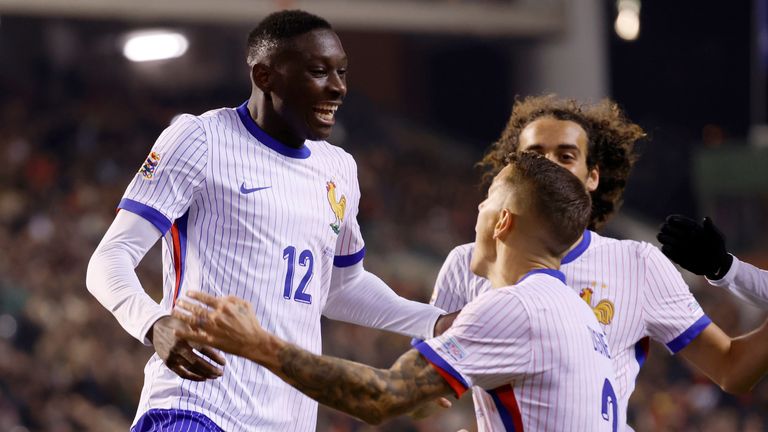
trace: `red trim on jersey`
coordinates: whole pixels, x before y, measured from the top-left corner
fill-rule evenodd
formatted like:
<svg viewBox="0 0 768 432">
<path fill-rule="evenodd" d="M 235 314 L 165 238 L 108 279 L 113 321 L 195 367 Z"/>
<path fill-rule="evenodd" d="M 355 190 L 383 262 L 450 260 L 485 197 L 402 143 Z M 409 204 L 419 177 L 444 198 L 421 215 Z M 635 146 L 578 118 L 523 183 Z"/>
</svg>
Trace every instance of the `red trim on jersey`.
<svg viewBox="0 0 768 432">
<path fill-rule="evenodd" d="M 427 359 L 430 364 L 446 381 L 455 393 L 457 398 L 460 398 L 462 394 L 466 392 L 467 388 L 458 381 L 455 377 Z"/>
<path fill-rule="evenodd" d="M 171 228 L 172 243 L 173 249 L 173 254 L 174 268 L 176 276 L 174 291 L 173 296 L 173 306 L 174 308 L 178 295 L 181 282 L 181 265 L 182 267 L 181 258 L 181 244 L 178 226 L 175 222 Z"/>
<path fill-rule="evenodd" d="M 513 423 L 515 432 L 523 432 L 523 426 L 522 417 L 519 406 L 514 393 L 512 386 L 508 384 L 493 390 L 498 399 L 510 415 Z"/>
</svg>

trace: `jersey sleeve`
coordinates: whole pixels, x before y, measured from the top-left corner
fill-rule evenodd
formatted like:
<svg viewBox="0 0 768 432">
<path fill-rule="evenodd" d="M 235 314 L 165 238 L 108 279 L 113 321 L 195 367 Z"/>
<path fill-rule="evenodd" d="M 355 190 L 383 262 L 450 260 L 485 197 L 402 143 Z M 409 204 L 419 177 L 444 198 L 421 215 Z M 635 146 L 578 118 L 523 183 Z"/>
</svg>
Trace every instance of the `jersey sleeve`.
<svg viewBox="0 0 768 432">
<path fill-rule="evenodd" d="M 473 248 L 473 244 L 459 245 L 451 251 L 447 257 L 440 270 L 435 283 L 433 293 L 429 303 L 450 313 L 460 310 L 467 304 L 468 280 L 471 273 L 469 265 Z"/>
<path fill-rule="evenodd" d="M 664 344 L 671 353 L 676 353 L 683 349 L 703 331 L 711 322 L 710 318 L 705 314 L 687 286 L 679 272 L 669 260 L 655 247 L 647 243 L 643 243 L 639 252 L 641 260 L 644 265 L 644 273 L 643 278 L 645 285 L 641 288 L 644 302 L 643 311 L 647 331 L 652 338 Z"/>
<path fill-rule="evenodd" d="M 482 295 L 466 306 L 458 316 L 452 327 L 442 335 L 417 344 L 415 348 L 432 364 L 451 386 L 459 398 L 469 387 L 476 386 L 486 389 L 493 389 L 508 383 L 529 372 L 532 359 L 531 334 L 531 322 L 529 314 L 522 301 L 514 293 L 493 291 Z"/>
<path fill-rule="evenodd" d="M 351 186 L 349 191 L 340 191 L 344 195 L 335 197 L 339 203 L 344 200 L 346 204 L 342 207 L 343 215 L 343 220 L 341 221 L 335 247 L 334 266 L 339 267 L 348 267 L 356 264 L 364 258 L 365 252 L 364 243 L 357 219 L 360 197 L 360 193 L 357 175 L 357 168 L 355 163 L 351 156 L 345 155 L 347 162 L 347 174 L 348 182 Z"/>
<path fill-rule="evenodd" d="M 139 215 L 151 222 L 162 234 L 166 233 L 174 221 L 185 213 L 189 207 L 195 193 L 205 181 L 207 164 L 207 149 L 205 133 L 194 116 L 183 115 L 163 132 L 156 141 L 151 151 L 128 187 L 118 207 Z"/>
<path fill-rule="evenodd" d="M 768 309 L 768 271 L 760 269 L 748 263 L 741 261 L 734 255 L 731 267 L 724 277 L 719 280 L 708 280 L 711 285 L 728 288 L 735 295 L 753 305 L 764 309 Z"/>
</svg>

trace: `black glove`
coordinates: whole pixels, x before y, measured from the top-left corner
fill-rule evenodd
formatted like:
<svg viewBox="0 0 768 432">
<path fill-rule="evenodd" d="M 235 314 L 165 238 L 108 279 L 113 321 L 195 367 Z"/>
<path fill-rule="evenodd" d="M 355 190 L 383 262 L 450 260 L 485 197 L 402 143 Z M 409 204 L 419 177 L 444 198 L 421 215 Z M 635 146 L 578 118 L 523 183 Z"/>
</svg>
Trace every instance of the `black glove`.
<svg viewBox="0 0 768 432">
<path fill-rule="evenodd" d="M 725 276 L 731 266 L 733 257 L 727 251 L 725 245 L 725 238 L 721 231 L 715 226 L 710 218 L 705 217 L 701 224 L 694 220 L 681 215 L 669 215 L 661 226 L 657 238 L 662 245 L 661 251 L 670 259 L 692 273 L 703 275 L 712 280 L 718 280 Z"/>
</svg>

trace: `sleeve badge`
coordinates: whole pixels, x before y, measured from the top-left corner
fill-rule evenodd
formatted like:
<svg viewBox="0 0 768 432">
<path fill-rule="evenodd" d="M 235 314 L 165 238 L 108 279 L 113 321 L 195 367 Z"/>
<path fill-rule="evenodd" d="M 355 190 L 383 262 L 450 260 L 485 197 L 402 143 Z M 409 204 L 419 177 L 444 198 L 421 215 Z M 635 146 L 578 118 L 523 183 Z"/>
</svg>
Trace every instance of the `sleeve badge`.
<svg viewBox="0 0 768 432">
<path fill-rule="evenodd" d="M 145 161 L 139 170 L 139 172 L 145 179 L 150 180 L 154 177 L 154 174 L 157 167 L 162 156 L 159 153 L 152 151 L 147 157 Z"/>
</svg>

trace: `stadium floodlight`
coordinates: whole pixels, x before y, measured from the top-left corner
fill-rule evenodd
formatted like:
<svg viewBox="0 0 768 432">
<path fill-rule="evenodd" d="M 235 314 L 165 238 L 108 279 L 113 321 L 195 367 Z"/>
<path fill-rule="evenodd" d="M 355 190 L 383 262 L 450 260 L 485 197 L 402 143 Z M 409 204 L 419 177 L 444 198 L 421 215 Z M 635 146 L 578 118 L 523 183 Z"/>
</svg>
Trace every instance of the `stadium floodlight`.
<svg viewBox="0 0 768 432">
<path fill-rule="evenodd" d="M 638 38 L 640 29 L 640 11 L 641 5 L 640 0 L 618 0 L 617 5 L 618 12 L 614 27 L 618 36 L 627 41 L 633 41 Z"/>
<path fill-rule="evenodd" d="M 123 53 L 126 58 L 135 62 L 141 62 L 168 59 L 182 56 L 187 50 L 189 44 L 187 38 L 181 33 L 164 30 L 146 30 L 129 33 L 124 39 L 123 46 Z"/>
</svg>

